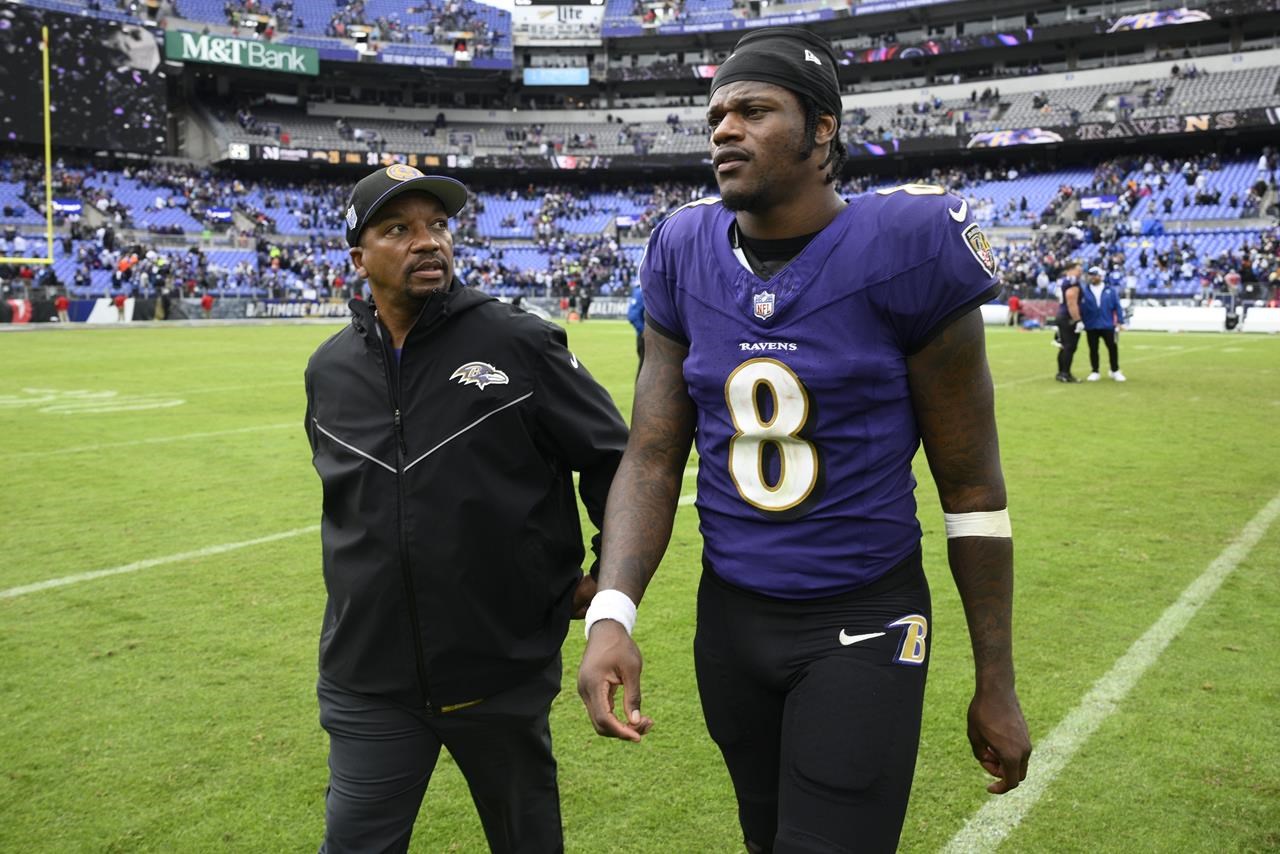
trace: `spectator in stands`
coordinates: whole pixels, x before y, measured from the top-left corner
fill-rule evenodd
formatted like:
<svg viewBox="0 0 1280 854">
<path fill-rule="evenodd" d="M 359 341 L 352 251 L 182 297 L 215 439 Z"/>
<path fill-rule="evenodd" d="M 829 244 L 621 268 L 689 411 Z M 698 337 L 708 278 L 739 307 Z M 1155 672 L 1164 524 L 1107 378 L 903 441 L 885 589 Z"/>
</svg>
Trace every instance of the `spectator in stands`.
<svg viewBox="0 0 1280 854">
<path fill-rule="evenodd" d="M 1100 380 L 1099 341 L 1105 342 L 1108 350 L 1110 375 L 1116 382 L 1125 382 L 1126 378 L 1119 368 L 1118 343 L 1118 332 L 1124 328 L 1125 314 L 1115 287 L 1106 280 L 1105 274 L 1101 267 L 1093 266 L 1089 268 L 1087 285 L 1080 291 L 1079 306 L 1088 342 L 1091 371 L 1086 381 L 1094 382 Z"/>
</svg>

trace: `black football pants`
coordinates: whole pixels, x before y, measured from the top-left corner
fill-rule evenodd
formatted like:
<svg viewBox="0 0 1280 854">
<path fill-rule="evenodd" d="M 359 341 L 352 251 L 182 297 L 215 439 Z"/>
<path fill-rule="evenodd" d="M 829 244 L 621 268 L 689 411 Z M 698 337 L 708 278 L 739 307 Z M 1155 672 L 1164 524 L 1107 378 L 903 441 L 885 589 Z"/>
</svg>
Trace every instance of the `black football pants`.
<svg viewBox="0 0 1280 854">
<path fill-rule="evenodd" d="M 782 853 L 894 852 L 906 811 L 917 752 L 927 667 L 931 611 L 929 591 L 918 552 L 887 576 L 854 593 L 812 600 L 784 600 L 755 594 L 727 584 L 706 567 L 699 588 L 695 659 L 700 695 L 709 733 L 721 750 L 737 795 L 740 822 L 749 851 Z"/>
<path fill-rule="evenodd" d="M 1091 367 L 1092 372 L 1098 373 L 1100 365 L 1099 354 L 1099 340 L 1105 342 L 1108 352 L 1110 369 L 1112 373 L 1119 371 L 1118 344 L 1116 330 L 1112 329 L 1087 329 L 1086 333 Z"/>
<path fill-rule="evenodd" d="M 1058 354 L 1058 374 L 1070 374 L 1075 352 L 1079 342 L 1079 334 L 1075 330 L 1076 322 L 1066 318 L 1059 318 L 1058 321 L 1060 342 L 1062 347 Z"/>
<path fill-rule="evenodd" d="M 550 703 L 559 689 L 560 663 L 558 656 L 552 669 L 533 680 L 471 707 L 432 716 L 377 698 L 346 692 L 322 681 L 317 685 L 321 724 L 330 736 L 330 781 L 325 800 L 326 833 L 319 854 L 345 854 L 355 852 L 405 852 L 441 747 L 447 748 L 467 782 L 492 852 L 543 854 L 564 851 L 555 764 L 552 754 L 548 716 Z"/>
</svg>

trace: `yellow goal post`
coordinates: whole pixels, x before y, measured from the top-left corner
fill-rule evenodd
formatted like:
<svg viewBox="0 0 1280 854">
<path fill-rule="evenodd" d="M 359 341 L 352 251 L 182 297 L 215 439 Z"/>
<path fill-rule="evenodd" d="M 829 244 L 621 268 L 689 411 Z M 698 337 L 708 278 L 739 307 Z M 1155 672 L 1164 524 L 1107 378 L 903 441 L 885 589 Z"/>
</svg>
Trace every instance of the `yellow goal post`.
<svg viewBox="0 0 1280 854">
<path fill-rule="evenodd" d="M 50 50 L 49 31 L 47 26 L 43 26 L 41 50 L 42 56 L 43 130 L 44 144 L 45 198 L 45 238 L 47 249 L 47 257 L 28 257 L 0 256 L 0 264 L 52 265 L 54 252 L 52 181 L 52 163 L 50 91 Z"/>
</svg>

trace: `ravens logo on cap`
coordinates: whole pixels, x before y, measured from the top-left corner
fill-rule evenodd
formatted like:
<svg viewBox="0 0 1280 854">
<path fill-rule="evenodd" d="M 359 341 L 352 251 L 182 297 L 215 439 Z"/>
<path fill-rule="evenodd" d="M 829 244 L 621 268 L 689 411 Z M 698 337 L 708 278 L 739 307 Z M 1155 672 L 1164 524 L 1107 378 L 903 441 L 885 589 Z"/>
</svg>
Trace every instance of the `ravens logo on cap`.
<svg viewBox="0 0 1280 854">
<path fill-rule="evenodd" d="M 388 177 L 398 181 L 404 181 L 419 177 L 423 177 L 423 173 L 414 167 L 403 164 L 394 164 L 386 168 L 386 174 Z"/>
</svg>

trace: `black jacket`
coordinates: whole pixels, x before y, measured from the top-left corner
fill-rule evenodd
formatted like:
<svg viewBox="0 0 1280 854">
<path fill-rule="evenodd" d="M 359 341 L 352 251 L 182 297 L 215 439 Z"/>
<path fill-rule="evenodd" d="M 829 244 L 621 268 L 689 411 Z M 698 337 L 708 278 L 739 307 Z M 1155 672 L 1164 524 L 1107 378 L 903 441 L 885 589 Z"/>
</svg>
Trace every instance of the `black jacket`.
<svg viewBox="0 0 1280 854">
<path fill-rule="evenodd" d="M 627 428 L 608 394 L 568 350 L 562 329 L 455 282 L 448 292 L 433 293 L 406 339 L 398 366 L 386 331 L 365 302 L 352 301 L 352 324 L 321 345 L 308 363 L 306 430 L 323 487 L 322 542 L 327 601 L 318 660 L 322 677 L 346 690 L 385 697 L 432 713 L 493 695 L 543 670 L 558 653 L 567 631 L 573 592 L 581 576 L 584 549 L 571 472 L 580 471 L 580 492 L 592 522 L 600 528 L 608 489 L 626 443 Z"/>
</svg>

